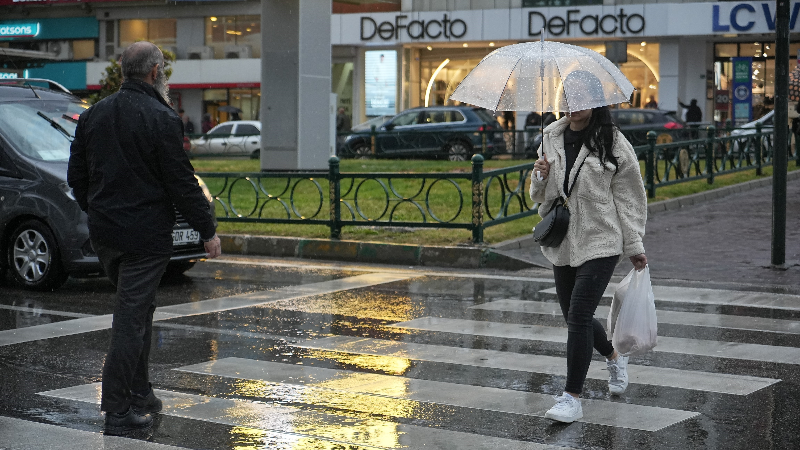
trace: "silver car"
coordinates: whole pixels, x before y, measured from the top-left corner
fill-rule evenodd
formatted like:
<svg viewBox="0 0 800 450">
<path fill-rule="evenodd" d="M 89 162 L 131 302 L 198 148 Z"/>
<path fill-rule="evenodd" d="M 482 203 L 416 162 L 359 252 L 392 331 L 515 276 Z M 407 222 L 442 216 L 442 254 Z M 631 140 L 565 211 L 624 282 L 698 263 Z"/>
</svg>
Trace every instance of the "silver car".
<svg viewBox="0 0 800 450">
<path fill-rule="evenodd" d="M 256 160 L 260 157 L 261 137 L 261 122 L 244 120 L 225 122 L 216 126 L 204 135 L 190 141 L 190 155 L 225 156 L 248 156 Z"/>
</svg>

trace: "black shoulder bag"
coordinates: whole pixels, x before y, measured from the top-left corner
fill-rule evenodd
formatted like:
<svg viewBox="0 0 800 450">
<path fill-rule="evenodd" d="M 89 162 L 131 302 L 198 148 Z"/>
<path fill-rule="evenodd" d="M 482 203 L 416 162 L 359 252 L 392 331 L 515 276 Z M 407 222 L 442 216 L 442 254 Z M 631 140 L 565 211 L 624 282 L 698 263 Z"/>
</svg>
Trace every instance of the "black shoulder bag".
<svg viewBox="0 0 800 450">
<path fill-rule="evenodd" d="M 584 159 L 579 167 L 573 182 L 566 193 L 566 199 L 559 197 L 553 204 L 547 214 L 543 218 L 535 227 L 533 231 L 534 240 L 542 246 L 549 247 L 558 247 L 561 243 L 566 235 L 570 217 L 570 213 L 568 207 L 568 200 L 575 183 L 577 181 L 580 170 L 585 162 L 586 158 Z"/>
</svg>

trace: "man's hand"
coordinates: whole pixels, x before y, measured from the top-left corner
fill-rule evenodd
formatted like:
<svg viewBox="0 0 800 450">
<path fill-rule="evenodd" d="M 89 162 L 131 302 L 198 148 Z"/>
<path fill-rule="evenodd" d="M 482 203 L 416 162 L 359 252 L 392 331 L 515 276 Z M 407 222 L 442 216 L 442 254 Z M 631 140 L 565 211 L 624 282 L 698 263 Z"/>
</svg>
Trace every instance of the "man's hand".
<svg viewBox="0 0 800 450">
<path fill-rule="evenodd" d="M 647 259 L 646 255 L 643 253 L 638 255 L 632 256 L 630 257 L 630 261 L 633 263 L 634 267 L 637 271 L 640 271 L 644 269 L 647 264 Z"/>
<path fill-rule="evenodd" d="M 215 234 L 211 240 L 204 242 L 204 247 L 208 258 L 211 259 L 215 258 L 221 255 L 221 242 L 219 237 Z"/>
</svg>

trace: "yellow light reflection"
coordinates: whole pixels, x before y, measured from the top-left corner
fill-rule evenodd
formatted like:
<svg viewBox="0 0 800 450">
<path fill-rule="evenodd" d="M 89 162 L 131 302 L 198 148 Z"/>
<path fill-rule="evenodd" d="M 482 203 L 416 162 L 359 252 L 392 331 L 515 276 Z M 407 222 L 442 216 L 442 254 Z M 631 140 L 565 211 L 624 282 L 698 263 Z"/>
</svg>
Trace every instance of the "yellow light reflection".
<svg viewBox="0 0 800 450">
<path fill-rule="evenodd" d="M 338 362 L 347 366 L 351 366 L 391 374 L 400 375 L 405 373 L 411 366 L 411 360 L 404 358 L 387 356 L 341 353 L 319 350 L 310 350 L 309 358 L 326 359 Z"/>
<path fill-rule="evenodd" d="M 422 312 L 418 310 L 411 298 L 407 297 L 372 292 L 367 294 L 363 292 L 341 292 L 335 294 L 306 298 L 283 300 L 269 303 L 263 307 L 322 314 L 333 314 L 381 320 L 389 322 L 405 321 L 422 316 Z"/>
</svg>

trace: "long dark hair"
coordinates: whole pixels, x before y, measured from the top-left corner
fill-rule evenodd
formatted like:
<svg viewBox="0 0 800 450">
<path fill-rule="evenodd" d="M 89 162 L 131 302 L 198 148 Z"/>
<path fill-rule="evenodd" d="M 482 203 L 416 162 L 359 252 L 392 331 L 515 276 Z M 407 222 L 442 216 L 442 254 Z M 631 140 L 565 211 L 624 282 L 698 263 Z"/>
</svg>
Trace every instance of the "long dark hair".
<svg viewBox="0 0 800 450">
<path fill-rule="evenodd" d="M 615 167 L 618 166 L 618 162 L 612 151 L 616 134 L 617 127 L 613 120 L 608 106 L 600 106 L 592 109 L 592 114 L 588 124 L 581 133 L 581 145 L 586 145 L 589 151 L 597 157 L 603 164 L 607 161 L 612 163 Z"/>
</svg>

